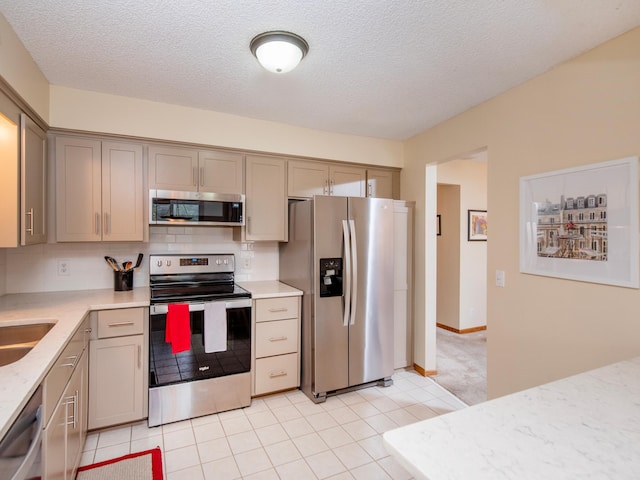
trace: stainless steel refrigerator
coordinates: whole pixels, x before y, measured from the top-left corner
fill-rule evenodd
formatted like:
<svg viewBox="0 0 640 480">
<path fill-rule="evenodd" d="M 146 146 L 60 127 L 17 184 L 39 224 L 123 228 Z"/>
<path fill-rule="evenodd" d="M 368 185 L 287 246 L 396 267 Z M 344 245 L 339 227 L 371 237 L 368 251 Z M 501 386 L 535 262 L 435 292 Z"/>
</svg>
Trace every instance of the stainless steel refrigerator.
<svg viewBox="0 0 640 480">
<path fill-rule="evenodd" d="M 289 205 L 289 242 L 280 244 L 279 258 L 280 280 L 303 291 L 301 338 L 301 390 L 317 403 L 326 400 L 326 395 L 374 382 L 390 386 L 393 369 L 393 201 L 387 199 L 323 196 L 315 196 L 312 200 L 291 201 Z"/>
</svg>

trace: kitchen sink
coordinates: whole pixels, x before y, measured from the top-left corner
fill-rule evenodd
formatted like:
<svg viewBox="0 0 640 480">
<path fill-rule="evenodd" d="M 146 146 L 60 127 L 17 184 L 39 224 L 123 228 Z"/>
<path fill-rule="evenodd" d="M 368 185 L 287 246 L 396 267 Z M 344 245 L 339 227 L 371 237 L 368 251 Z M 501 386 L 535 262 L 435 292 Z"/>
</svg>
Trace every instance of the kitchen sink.
<svg viewBox="0 0 640 480">
<path fill-rule="evenodd" d="M 44 322 L 37 323 L 7 326 L 0 326 L 0 366 L 8 365 L 24 357 L 54 326 L 56 322 Z"/>
</svg>

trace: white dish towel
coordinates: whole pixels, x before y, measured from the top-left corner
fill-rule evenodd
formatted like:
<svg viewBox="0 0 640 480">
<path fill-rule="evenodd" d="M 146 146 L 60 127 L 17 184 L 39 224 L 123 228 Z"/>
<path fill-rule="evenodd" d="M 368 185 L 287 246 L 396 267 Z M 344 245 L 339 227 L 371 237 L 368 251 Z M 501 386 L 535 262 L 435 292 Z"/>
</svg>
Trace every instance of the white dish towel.
<svg viewBox="0 0 640 480">
<path fill-rule="evenodd" d="M 227 323 L 226 306 L 225 302 L 206 302 L 204 308 L 204 348 L 206 353 L 222 352 L 227 350 Z"/>
</svg>

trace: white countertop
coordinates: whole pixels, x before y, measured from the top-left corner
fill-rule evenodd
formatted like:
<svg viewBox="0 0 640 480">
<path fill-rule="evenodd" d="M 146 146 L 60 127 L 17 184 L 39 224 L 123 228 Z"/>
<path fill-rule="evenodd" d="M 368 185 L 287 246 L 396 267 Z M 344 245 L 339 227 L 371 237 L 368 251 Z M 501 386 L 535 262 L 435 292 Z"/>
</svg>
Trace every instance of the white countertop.
<svg viewBox="0 0 640 480">
<path fill-rule="evenodd" d="M 299 296 L 303 294 L 303 292 L 297 289 L 278 281 L 249 281 L 245 282 L 237 282 L 239 286 L 240 286 L 251 292 L 253 299 L 294 296 Z"/>
<path fill-rule="evenodd" d="M 417 479 L 440 480 L 486 480 L 597 479 L 636 480 L 640 478 L 640 357 L 580 374 L 387 432 L 383 435 L 386 448 Z"/>
<path fill-rule="evenodd" d="M 149 287 L 141 287 L 125 292 L 116 292 L 111 289 L 19 294 L 11 294 L 0 297 L 0 325 L 10 325 L 26 323 L 38 323 L 44 321 L 54 321 L 57 323 L 26 356 L 14 363 L 0 367 L 0 439 L 4 436 L 9 427 L 38 386 L 76 329 L 89 311 L 122 308 L 149 306 Z"/>
</svg>

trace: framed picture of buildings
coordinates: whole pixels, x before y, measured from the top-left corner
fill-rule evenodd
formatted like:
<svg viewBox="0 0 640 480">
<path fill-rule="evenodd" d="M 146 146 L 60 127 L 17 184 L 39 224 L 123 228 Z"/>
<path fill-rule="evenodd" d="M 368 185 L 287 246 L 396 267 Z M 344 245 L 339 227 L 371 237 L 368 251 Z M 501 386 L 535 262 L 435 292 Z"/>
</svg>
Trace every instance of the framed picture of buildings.
<svg viewBox="0 0 640 480">
<path fill-rule="evenodd" d="M 487 241 L 487 210 L 468 210 L 468 241 Z"/>
<path fill-rule="evenodd" d="M 520 178 L 520 271 L 525 273 L 634 288 L 639 288 L 638 217 L 638 156 L 524 177 Z"/>
</svg>

